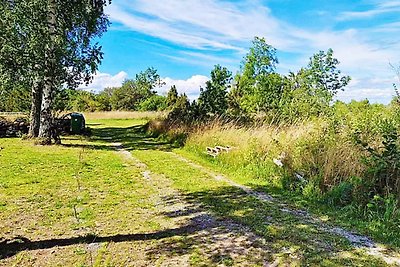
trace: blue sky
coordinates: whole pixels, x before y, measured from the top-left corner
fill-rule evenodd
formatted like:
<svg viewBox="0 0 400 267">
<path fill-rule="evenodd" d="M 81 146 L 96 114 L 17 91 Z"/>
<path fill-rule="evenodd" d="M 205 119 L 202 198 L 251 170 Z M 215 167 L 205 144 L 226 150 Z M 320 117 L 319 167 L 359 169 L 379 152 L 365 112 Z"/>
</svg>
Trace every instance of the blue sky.
<svg viewBox="0 0 400 267">
<path fill-rule="evenodd" d="M 374 102 L 387 103 L 393 96 L 392 84 L 398 81 L 395 72 L 390 68 L 390 63 L 396 66 L 400 65 L 400 0 L 362 0 L 346 1 L 310 0 L 306 1 L 294 0 L 245 0 L 241 1 L 201 0 L 113 0 L 112 4 L 105 9 L 112 23 L 109 30 L 100 40 L 105 56 L 93 83 L 88 89 L 97 91 L 107 86 L 119 86 L 125 78 L 133 78 L 135 74 L 151 66 L 156 68 L 167 84 L 159 92 L 164 93 L 172 84 L 176 84 L 180 92 L 185 92 L 194 99 L 198 93 L 200 88 L 208 78 L 209 72 L 216 63 L 227 67 L 235 73 L 239 70 L 241 60 L 246 53 L 254 36 L 263 37 L 278 50 L 279 65 L 277 71 L 283 74 L 294 71 L 307 64 L 309 57 L 320 50 L 332 49 L 339 60 L 342 72 L 351 76 L 352 81 L 346 90 L 339 94 L 338 98 L 347 101 L 354 99 L 360 100 L 367 98 Z"/>
</svg>

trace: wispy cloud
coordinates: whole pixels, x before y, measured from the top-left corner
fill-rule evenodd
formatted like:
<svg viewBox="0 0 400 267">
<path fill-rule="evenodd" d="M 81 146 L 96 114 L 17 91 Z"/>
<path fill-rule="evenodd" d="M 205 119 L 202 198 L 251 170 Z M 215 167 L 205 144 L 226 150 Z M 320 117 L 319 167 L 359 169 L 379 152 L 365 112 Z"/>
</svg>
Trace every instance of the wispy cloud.
<svg viewBox="0 0 400 267">
<path fill-rule="evenodd" d="M 364 33 L 351 28 L 346 30 L 336 31 L 312 31 L 300 28 L 274 17 L 270 9 L 264 6 L 258 1 L 248 0 L 237 3 L 213 0 L 189 0 L 185 1 L 175 0 L 156 1 L 152 0 L 135 0 L 133 1 L 124 1 L 117 5 L 111 5 L 109 10 L 112 20 L 122 23 L 133 30 L 153 36 L 192 48 L 206 51 L 211 49 L 224 50 L 229 49 L 238 51 L 241 56 L 245 53 L 251 39 L 255 36 L 261 36 L 266 37 L 268 42 L 280 50 L 310 56 L 317 51 L 332 48 L 343 64 L 352 67 L 360 66 L 360 62 L 385 61 L 391 60 L 394 51 L 382 51 L 376 43 L 370 42 L 364 38 Z M 400 1 L 381 3 L 382 8 L 389 8 L 395 6 L 400 8 Z"/>
<path fill-rule="evenodd" d="M 285 36 L 285 24 L 272 16 L 270 9 L 262 5 L 260 1 L 254 0 L 247 0 L 234 3 L 225 1 L 209 0 L 200 1 L 196 0 L 167 0 L 163 1 L 147 0 L 134 0 L 132 1 L 122 1 L 117 4 L 110 5 L 107 10 L 113 21 L 121 23 L 130 29 L 192 48 L 203 49 L 228 49 L 244 53 L 249 40 L 257 35 L 268 36 L 272 45 L 284 48 L 295 44 L 292 39 Z"/>
<path fill-rule="evenodd" d="M 171 60 L 189 64 L 208 66 L 215 63 L 231 66 L 238 66 L 241 58 L 247 50 L 251 40 L 255 36 L 266 37 L 266 41 L 281 51 L 294 54 L 290 61 L 281 62 L 285 69 L 295 70 L 301 63 L 306 64 L 310 56 L 319 50 L 333 49 L 336 57 L 340 60 L 343 72 L 352 75 L 356 80 L 363 77 L 374 78 L 384 77 L 389 73 L 388 62 L 398 62 L 400 45 L 384 33 L 397 31 L 398 22 L 384 23 L 368 28 L 341 27 L 340 30 L 331 27 L 319 30 L 304 28 L 281 19 L 274 15 L 273 11 L 260 0 L 229 1 L 213 0 L 166 0 L 162 1 L 154 0 L 121 0 L 110 5 L 107 10 L 113 22 L 118 22 L 128 29 L 167 41 L 183 49 L 177 53 L 163 55 Z M 373 17 L 381 14 L 400 11 L 400 1 L 392 1 L 378 2 L 368 10 L 360 11 L 348 11 L 340 13 L 339 19 L 344 20 Z M 358 89 L 373 87 L 372 89 L 388 88 L 388 84 L 372 84 L 360 83 L 350 88 L 353 93 Z M 219 51 L 231 51 L 222 55 L 215 55 Z M 329 11 L 320 11 L 321 15 Z M 332 24 L 338 23 L 333 19 Z"/>
<path fill-rule="evenodd" d="M 200 51 L 201 52 L 185 51 L 180 51 L 177 55 L 172 55 L 163 53 L 159 53 L 160 56 L 164 57 L 176 62 L 180 62 L 196 66 L 204 66 L 210 69 L 215 65 L 219 64 L 232 69 L 235 69 L 238 61 L 239 61 L 241 57 L 229 58 L 218 56 L 211 55 Z"/>
<path fill-rule="evenodd" d="M 385 1 L 379 3 L 372 8 L 367 10 L 361 11 L 350 11 L 342 12 L 338 18 L 340 20 L 346 20 L 363 19 L 370 18 L 387 13 L 395 13 L 400 11 L 400 1 Z"/>
</svg>

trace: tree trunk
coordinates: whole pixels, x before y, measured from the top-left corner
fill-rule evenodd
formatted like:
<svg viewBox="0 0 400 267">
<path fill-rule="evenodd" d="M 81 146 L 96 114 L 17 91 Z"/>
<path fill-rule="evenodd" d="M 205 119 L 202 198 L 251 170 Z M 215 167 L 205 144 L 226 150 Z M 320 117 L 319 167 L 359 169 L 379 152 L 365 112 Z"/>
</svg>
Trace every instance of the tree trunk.
<svg viewBox="0 0 400 267">
<path fill-rule="evenodd" d="M 51 135 L 53 123 L 52 109 L 53 95 L 53 84 L 51 79 L 48 78 L 45 80 L 45 84 L 43 90 L 41 107 L 40 118 L 39 137 L 43 139 L 43 144 L 51 144 Z"/>
<path fill-rule="evenodd" d="M 41 106 L 42 100 L 42 87 L 41 83 L 37 80 L 35 80 L 33 85 L 32 86 L 31 106 L 30 119 L 30 126 L 28 136 L 31 138 L 38 137 L 39 133 L 40 121 Z"/>
<path fill-rule="evenodd" d="M 42 140 L 42 144 L 51 144 L 52 130 L 53 124 L 52 107 L 54 95 L 55 81 L 56 57 L 55 53 L 56 31 L 56 18 L 57 6 L 55 0 L 48 0 L 48 20 L 49 42 L 46 47 L 45 58 L 45 71 L 44 84 L 41 107 L 40 121 L 39 136 Z"/>
</svg>

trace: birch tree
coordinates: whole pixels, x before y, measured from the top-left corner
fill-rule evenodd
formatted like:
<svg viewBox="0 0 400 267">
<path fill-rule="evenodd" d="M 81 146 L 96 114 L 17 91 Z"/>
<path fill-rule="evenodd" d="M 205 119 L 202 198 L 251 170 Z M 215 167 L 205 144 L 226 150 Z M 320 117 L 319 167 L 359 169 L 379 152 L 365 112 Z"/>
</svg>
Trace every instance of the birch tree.
<svg viewBox="0 0 400 267">
<path fill-rule="evenodd" d="M 89 83 L 103 56 L 100 46 L 94 40 L 102 35 L 106 30 L 109 24 L 108 18 L 104 12 L 104 6 L 112 2 L 105 0 L 2 0 L 0 13 L 5 14 L 0 20 L 0 46 L 6 49 L 0 49 L 0 77 L 7 77 L 0 82 L 8 86 L 23 81 L 31 90 L 32 99 L 31 118 L 31 129 L 30 134 L 42 138 L 44 143 L 51 143 L 51 134 L 53 122 L 53 116 L 52 112 L 54 96 L 57 89 L 62 87 L 75 88 L 82 82 Z M 16 69 L 18 77 L 14 78 Z"/>
</svg>

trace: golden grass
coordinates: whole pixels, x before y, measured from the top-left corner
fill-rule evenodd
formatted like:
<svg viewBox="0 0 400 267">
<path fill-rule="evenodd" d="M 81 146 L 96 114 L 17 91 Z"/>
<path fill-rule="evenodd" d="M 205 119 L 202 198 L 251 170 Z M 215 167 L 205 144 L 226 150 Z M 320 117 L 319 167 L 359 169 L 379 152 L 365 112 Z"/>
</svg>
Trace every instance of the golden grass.
<svg viewBox="0 0 400 267">
<path fill-rule="evenodd" d="M 17 112 L 0 112 L 0 118 L 3 118 L 7 120 L 12 121 L 18 118 L 27 118 L 29 117 L 29 113 Z"/>
<path fill-rule="evenodd" d="M 304 174 L 307 178 L 321 177 L 324 188 L 328 188 L 352 177 L 357 176 L 361 176 L 366 167 L 359 161 L 364 154 L 360 148 L 350 141 L 349 134 L 345 132 L 341 133 L 332 133 L 327 130 L 327 125 L 323 120 L 317 121 L 300 122 L 295 124 L 266 125 L 250 127 L 240 127 L 234 124 L 225 124 L 217 121 L 205 126 L 199 127 L 191 131 L 186 144 L 199 150 L 204 150 L 208 146 L 212 147 L 218 145 L 235 147 L 235 156 L 230 159 L 236 161 L 228 164 L 240 164 L 240 161 L 271 160 L 282 154 L 285 154 L 284 163 L 288 170 Z"/>
<path fill-rule="evenodd" d="M 153 112 L 149 111 L 145 112 L 137 111 L 108 111 L 106 112 L 85 112 L 83 113 L 86 119 L 153 119 L 162 118 L 166 117 L 167 113 L 168 112 Z"/>
</svg>

